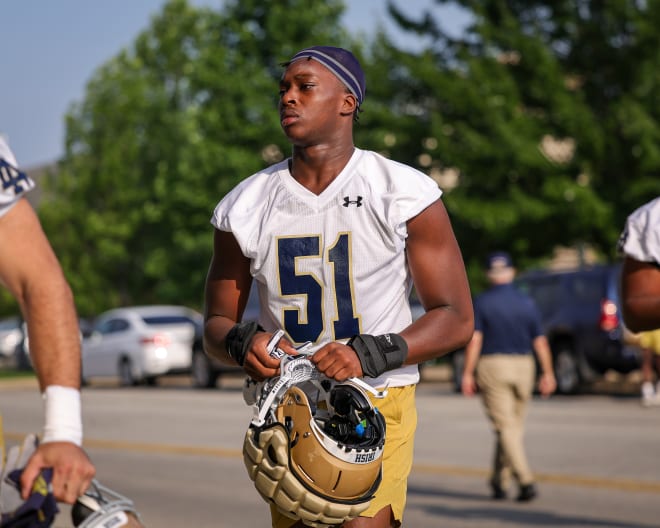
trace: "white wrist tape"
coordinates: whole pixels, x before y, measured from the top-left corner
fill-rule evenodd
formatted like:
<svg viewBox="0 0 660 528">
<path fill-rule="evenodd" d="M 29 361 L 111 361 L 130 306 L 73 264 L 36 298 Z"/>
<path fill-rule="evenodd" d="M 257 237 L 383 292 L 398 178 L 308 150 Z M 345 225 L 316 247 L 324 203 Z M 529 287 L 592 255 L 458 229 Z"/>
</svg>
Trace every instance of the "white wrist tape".
<svg viewBox="0 0 660 528">
<path fill-rule="evenodd" d="M 55 385 L 49 385 L 43 393 L 45 421 L 41 443 L 54 442 L 71 442 L 81 447 L 82 444 L 81 398 L 79 390 L 74 388 Z"/>
</svg>

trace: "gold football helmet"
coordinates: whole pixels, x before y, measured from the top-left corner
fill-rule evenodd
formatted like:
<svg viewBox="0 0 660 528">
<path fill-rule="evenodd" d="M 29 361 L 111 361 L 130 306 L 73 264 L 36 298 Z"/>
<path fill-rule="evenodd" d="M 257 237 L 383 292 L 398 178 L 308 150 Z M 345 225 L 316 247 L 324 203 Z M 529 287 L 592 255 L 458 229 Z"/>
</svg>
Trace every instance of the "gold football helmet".
<svg viewBox="0 0 660 528">
<path fill-rule="evenodd" d="M 362 383 L 354 379 L 339 383 L 321 376 L 306 356 L 282 356 L 281 376 L 267 381 L 257 390 L 255 416 L 246 434 L 243 451 L 246 468 L 258 491 L 267 502 L 273 503 L 282 514 L 294 519 L 302 519 L 307 525 L 319 528 L 334 526 L 356 517 L 367 508 L 380 482 L 383 449 L 385 438 L 385 421 L 367 395 Z"/>
</svg>

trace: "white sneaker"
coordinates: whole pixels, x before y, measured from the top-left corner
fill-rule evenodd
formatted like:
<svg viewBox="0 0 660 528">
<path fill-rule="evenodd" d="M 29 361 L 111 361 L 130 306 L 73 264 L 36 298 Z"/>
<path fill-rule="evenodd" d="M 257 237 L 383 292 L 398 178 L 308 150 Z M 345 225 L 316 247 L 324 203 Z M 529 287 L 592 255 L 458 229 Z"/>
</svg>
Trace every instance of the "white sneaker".
<svg viewBox="0 0 660 528">
<path fill-rule="evenodd" d="M 647 381 L 642 384 L 641 389 L 641 402 L 644 407 L 660 404 L 660 399 L 659 401 L 653 383 Z M 655 403 L 655 400 L 658 400 L 658 403 Z"/>
</svg>

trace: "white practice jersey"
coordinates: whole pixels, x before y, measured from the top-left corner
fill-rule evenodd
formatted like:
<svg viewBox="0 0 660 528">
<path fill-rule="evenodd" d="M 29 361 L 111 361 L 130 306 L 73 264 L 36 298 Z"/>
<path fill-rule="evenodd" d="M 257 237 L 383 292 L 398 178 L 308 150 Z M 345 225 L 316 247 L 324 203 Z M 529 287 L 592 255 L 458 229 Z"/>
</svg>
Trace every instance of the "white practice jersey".
<svg viewBox="0 0 660 528">
<path fill-rule="evenodd" d="M 18 169 L 15 157 L 4 139 L 0 135 L 0 180 L 1 184 L 0 191 L 0 216 L 6 214 L 11 208 L 21 197 L 25 193 L 34 187 L 34 182 L 23 172 Z"/>
<path fill-rule="evenodd" d="M 657 198 L 638 208 L 627 219 L 626 224 L 619 240 L 618 247 L 620 253 L 642 262 L 653 262 L 660 265 L 660 197 Z"/>
<path fill-rule="evenodd" d="M 405 256 L 408 221 L 441 197 L 441 191 L 431 178 L 413 168 L 387 159 L 373 152 L 356 149 L 346 167 L 320 195 L 316 195 L 298 183 L 290 174 L 287 160 L 254 175 L 243 181 L 217 205 L 211 222 L 218 229 L 232 232 L 244 254 L 251 260 L 251 272 L 257 284 L 261 306 L 260 324 L 270 332 L 282 328 L 296 345 L 310 341 L 314 350 L 331 341 L 345 341 L 359 333 L 377 335 L 390 332 L 400 332 L 412 323 L 409 299 L 412 283 Z M 389 380 L 390 386 L 401 386 L 419 381 L 417 364 L 384 373 L 379 379 L 364 379 L 377 388 Z"/>
</svg>

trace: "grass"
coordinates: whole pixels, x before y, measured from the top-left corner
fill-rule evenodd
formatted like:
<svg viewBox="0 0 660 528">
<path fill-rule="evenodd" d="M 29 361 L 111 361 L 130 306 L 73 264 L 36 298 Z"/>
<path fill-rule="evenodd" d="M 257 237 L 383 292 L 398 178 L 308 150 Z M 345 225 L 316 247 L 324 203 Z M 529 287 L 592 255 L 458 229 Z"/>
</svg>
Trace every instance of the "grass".
<svg viewBox="0 0 660 528">
<path fill-rule="evenodd" d="M 0 370 L 0 379 L 12 379 L 33 378 L 36 376 L 33 370 L 21 370 L 3 367 Z"/>
</svg>

